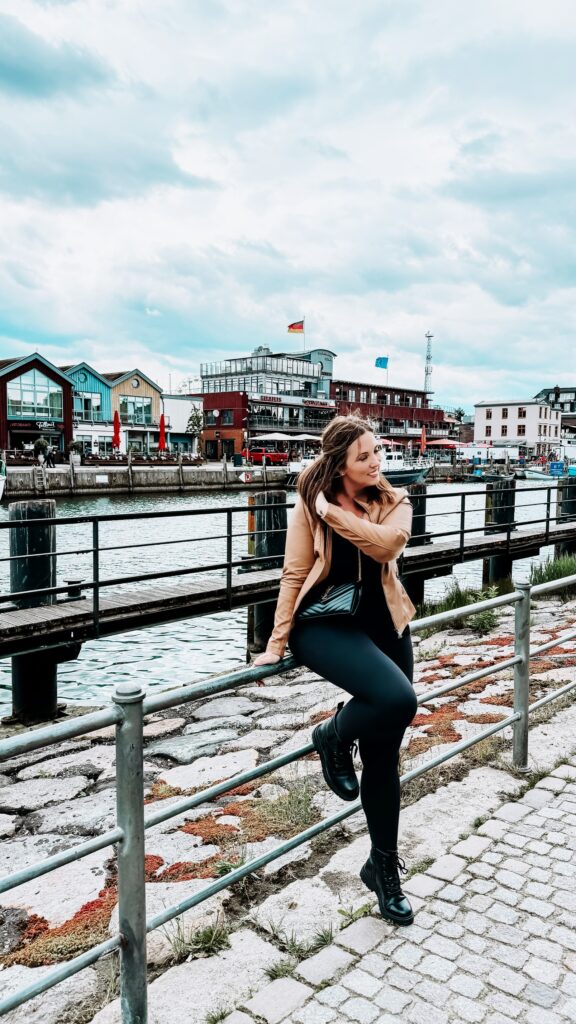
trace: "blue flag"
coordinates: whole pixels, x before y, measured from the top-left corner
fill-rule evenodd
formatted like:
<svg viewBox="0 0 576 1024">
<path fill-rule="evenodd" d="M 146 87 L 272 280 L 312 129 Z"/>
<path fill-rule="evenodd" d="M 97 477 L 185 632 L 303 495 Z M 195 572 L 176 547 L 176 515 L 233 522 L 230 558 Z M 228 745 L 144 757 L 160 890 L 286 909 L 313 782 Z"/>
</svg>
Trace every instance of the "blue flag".
<svg viewBox="0 0 576 1024">
<path fill-rule="evenodd" d="M 375 361 L 375 367 L 380 368 L 386 369 L 388 366 L 389 356 L 380 356 L 382 357 L 377 357 Z"/>
</svg>

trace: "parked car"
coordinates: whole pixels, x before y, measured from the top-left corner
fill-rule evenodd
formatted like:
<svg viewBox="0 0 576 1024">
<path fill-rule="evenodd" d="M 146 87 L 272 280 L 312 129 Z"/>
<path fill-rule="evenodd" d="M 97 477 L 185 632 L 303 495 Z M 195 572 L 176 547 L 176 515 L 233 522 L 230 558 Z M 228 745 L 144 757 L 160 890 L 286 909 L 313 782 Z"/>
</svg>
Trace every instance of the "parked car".
<svg viewBox="0 0 576 1024">
<path fill-rule="evenodd" d="M 243 450 L 242 454 L 245 460 L 251 462 L 255 465 L 286 465 L 288 461 L 288 454 L 285 452 L 281 452 L 261 446 L 259 447 L 253 447 Z"/>
</svg>

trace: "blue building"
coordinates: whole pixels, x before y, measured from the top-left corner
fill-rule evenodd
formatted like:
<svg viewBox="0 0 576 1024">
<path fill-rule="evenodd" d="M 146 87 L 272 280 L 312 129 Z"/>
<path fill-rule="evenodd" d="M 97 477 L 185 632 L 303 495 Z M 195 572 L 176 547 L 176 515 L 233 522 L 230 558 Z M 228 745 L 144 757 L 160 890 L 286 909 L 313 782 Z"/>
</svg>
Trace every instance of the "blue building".
<svg viewBox="0 0 576 1024">
<path fill-rule="evenodd" d="M 83 361 L 77 364 L 60 368 L 74 381 L 73 402 L 73 418 L 74 440 L 83 444 L 85 451 L 109 455 L 112 451 L 113 423 L 112 400 L 112 383 L 87 363 Z"/>
</svg>

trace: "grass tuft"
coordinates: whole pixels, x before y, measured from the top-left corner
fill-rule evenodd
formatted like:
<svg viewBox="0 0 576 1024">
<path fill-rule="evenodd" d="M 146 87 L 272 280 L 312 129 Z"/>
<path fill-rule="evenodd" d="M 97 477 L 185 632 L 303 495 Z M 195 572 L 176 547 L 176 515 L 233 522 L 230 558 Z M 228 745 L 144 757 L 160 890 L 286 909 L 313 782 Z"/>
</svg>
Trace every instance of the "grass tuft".
<svg viewBox="0 0 576 1024">
<path fill-rule="evenodd" d="M 548 560 L 542 564 L 531 566 L 530 583 L 535 585 L 561 579 L 571 575 L 576 575 L 576 555 L 564 555 L 558 558 Z M 576 584 L 556 590 L 553 596 L 558 596 L 564 602 L 573 598 L 576 594 Z M 541 599 L 548 599 L 551 595 L 545 594 Z M 538 600 L 538 595 L 534 595 L 534 600 Z"/>
<path fill-rule="evenodd" d="M 442 612 L 462 608 L 468 605 L 497 596 L 497 588 L 489 587 L 481 591 L 461 587 L 458 581 L 453 579 L 449 588 L 443 599 L 437 602 L 424 602 L 418 609 L 418 619 Z M 498 621 L 495 609 L 488 609 L 471 616 L 464 615 L 448 624 L 440 624 L 419 632 L 423 639 L 449 627 L 455 629 L 471 628 L 480 635 L 484 635 L 496 627 Z"/>
</svg>

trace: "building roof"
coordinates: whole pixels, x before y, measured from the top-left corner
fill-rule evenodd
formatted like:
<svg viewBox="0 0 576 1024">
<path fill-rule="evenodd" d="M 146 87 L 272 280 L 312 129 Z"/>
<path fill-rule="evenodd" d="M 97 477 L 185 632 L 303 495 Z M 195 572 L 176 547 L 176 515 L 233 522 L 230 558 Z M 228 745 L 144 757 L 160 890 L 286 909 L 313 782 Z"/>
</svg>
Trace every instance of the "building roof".
<svg viewBox="0 0 576 1024">
<path fill-rule="evenodd" d="M 365 388 L 371 390 L 379 389 L 389 392 L 398 391 L 402 391 L 429 396 L 434 392 L 428 392 L 422 389 L 395 384 L 387 384 L 383 382 L 371 382 L 352 380 L 348 380 L 341 378 L 332 377 L 332 385 L 340 385 L 338 384 L 351 385 L 360 388 Z"/>
<path fill-rule="evenodd" d="M 474 407 L 477 408 L 481 407 L 504 406 L 523 406 L 548 404 L 533 398 L 527 398 L 529 399 L 511 400 L 513 399 L 484 401 L 475 403 Z"/>
<path fill-rule="evenodd" d="M 102 374 L 97 371 L 89 364 L 85 361 L 80 361 L 82 362 L 59 367 L 64 372 L 69 373 L 83 369 L 87 370 L 94 376 L 99 379 L 104 383 L 111 386 L 111 382 Z"/>
<path fill-rule="evenodd" d="M 66 382 L 70 384 L 74 383 L 61 368 L 57 367 L 39 353 L 35 352 L 27 356 L 21 357 L 16 357 L 0 360 L 0 377 L 13 368 L 20 366 L 24 367 L 29 363 L 33 361 L 39 362 L 59 376 L 65 378 Z"/>
<path fill-rule="evenodd" d="M 99 375 L 114 384 L 120 383 L 122 381 L 131 377 L 138 376 L 144 380 L 152 387 L 160 393 L 162 393 L 162 389 L 161 386 L 152 380 L 145 374 L 137 368 L 126 371 L 106 372 Z"/>
</svg>

